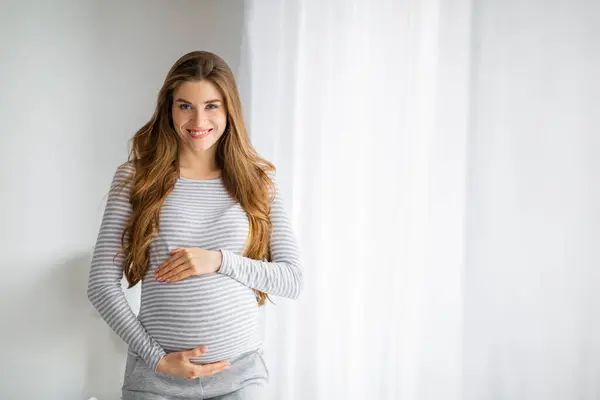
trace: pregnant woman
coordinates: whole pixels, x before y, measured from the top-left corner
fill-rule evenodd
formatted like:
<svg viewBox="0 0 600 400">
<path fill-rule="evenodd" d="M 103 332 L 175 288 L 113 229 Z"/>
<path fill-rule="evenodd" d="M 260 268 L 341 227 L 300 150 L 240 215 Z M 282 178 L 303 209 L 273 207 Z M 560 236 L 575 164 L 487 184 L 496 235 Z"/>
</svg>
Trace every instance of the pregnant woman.
<svg viewBox="0 0 600 400">
<path fill-rule="evenodd" d="M 195 51 L 181 57 L 171 68 L 159 93 L 154 116 L 133 137 L 129 160 L 116 170 L 109 193 L 91 264 L 87 296 L 103 319 L 129 346 L 121 399 L 262 399 L 269 375 L 264 359 L 258 327 L 259 309 L 271 295 L 297 299 L 302 289 L 303 276 L 298 245 L 278 187 L 274 165 L 260 157 L 251 144 L 244 123 L 238 90 L 232 72 L 222 58 L 209 52 Z M 137 318 L 128 305 L 120 284 L 124 272 L 130 287 L 141 281 L 141 306 Z"/>
</svg>

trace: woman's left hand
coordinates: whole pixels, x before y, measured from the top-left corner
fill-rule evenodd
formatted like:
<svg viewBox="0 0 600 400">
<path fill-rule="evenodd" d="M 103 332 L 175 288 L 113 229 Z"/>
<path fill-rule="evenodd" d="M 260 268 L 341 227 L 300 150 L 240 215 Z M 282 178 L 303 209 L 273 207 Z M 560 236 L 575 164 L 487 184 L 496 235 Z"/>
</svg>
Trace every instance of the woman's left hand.
<svg viewBox="0 0 600 400">
<path fill-rule="evenodd" d="M 157 268 L 155 276 L 157 280 L 170 283 L 179 281 L 191 276 L 196 276 L 218 272 L 221 262 L 221 255 L 220 251 L 214 251 L 197 248 L 180 248 L 172 251 L 168 260 L 167 260 Z"/>
</svg>

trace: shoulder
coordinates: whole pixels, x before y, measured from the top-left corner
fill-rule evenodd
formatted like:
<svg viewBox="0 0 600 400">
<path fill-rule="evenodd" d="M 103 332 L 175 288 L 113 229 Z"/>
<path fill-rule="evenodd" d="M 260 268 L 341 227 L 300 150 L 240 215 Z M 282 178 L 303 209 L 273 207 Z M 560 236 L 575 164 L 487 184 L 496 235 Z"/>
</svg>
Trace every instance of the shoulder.
<svg viewBox="0 0 600 400">
<path fill-rule="evenodd" d="M 271 198 L 275 197 L 275 193 L 278 191 L 278 187 L 277 174 L 275 169 L 264 170 L 268 178 L 268 183 L 267 187 L 269 194 Z"/>
<path fill-rule="evenodd" d="M 133 176 L 135 169 L 133 164 L 130 160 L 119 165 L 116 169 L 113 179 L 113 183 L 126 183 L 130 182 L 130 181 Z"/>
<path fill-rule="evenodd" d="M 279 204 L 283 202 L 280 184 L 278 176 L 276 170 L 273 170 L 266 173 L 270 181 L 267 186 L 269 201 L 272 203 Z"/>
<path fill-rule="evenodd" d="M 268 172 L 267 171 L 267 175 L 271 181 L 275 184 L 276 184 L 277 180 L 277 174 L 275 170 L 272 171 Z"/>
<path fill-rule="evenodd" d="M 129 177 L 133 175 L 135 169 L 133 163 L 130 161 L 126 161 L 117 167 L 117 169 L 115 175 L 126 177 Z"/>
<path fill-rule="evenodd" d="M 130 160 L 119 165 L 114 173 L 111 186 L 111 191 L 119 191 L 122 189 L 129 189 L 135 169 L 133 164 Z"/>
</svg>

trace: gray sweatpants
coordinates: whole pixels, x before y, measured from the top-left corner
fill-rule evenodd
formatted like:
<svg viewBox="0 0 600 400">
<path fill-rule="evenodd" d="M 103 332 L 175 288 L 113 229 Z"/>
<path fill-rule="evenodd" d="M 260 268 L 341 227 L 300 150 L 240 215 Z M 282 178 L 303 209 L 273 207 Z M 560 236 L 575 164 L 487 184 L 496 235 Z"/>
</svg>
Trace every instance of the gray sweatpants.
<svg viewBox="0 0 600 400">
<path fill-rule="evenodd" d="M 265 389 L 269 379 L 269 374 L 263 357 L 262 350 L 256 350 L 242 355 L 230 361 L 231 367 L 212 376 L 195 379 L 189 379 L 155 372 L 150 370 L 142 359 L 132 354 L 128 355 L 122 392 L 122 400 L 203 400 L 207 399 L 220 400 L 260 400 L 265 398 Z"/>
</svg>

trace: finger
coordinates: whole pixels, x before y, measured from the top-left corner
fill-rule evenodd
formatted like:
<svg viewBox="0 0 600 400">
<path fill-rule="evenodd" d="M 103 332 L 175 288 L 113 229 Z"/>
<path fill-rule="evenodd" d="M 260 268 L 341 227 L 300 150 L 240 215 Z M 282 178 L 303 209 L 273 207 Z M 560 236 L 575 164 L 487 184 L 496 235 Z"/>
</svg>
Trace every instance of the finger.
<svg viewBox="0 0 600 400">
<path fill-rule="evenodd" d="M 160 266 L 158 270 L 164 271 L 166 270 L 167 271 L 172 267 L 173 263 L 178 261 L 179 260 L 184 258 L 185 254 L 185 252 L 179 252 L 174 255 L 169 257 L 169 259 Z"/>
<path fill-rule="evenodd" d="M 180 258 L 186 256 L 187 253 L 185 251 L 179 250 L 180 251 L 170 253 L 170 255 L 167 261 L 170 262 L 171 262 Z"/>
<path fill-rule="evenodd" d="M 222 370 L 226 369 L 230 367 L 230 363 L 226 361 L 221 361 L 223 362 L 214 363 L 214 365 L 213 369 Z"/>
<path fill-rule="evenodd" d="M 188 277 L 193 275 L 193 270 L 190 266 L 188 268 L 177 274 L 172 276 L 167 280 L 165 281 L 170 283 L 180 281 Z"/>
<path fill-rule="evenodd" d="M 173 250 L 168 254 L 172 255 L 183 250 L 185 250 L 185 248 L 178 248 Z"/>
<path fill-rule="evenodd" d="M 181 252 L 176 255 L 171 257 L 158 268 L 157 269 L 157 274 L 162 274 L 171 270 L 173 266 L 173 264 L 179 262 L 179 260 L 185 260 L 184 255 L 186 254 L 182 252 Z"/>
<path fill-rule="evenodd" d="M 204 354 L 209 350 L 206 346 L 200 346 L 191 350 L 183 352 L 184 357 L 188 359 L 191 358 L 198 357 Z"/>
<path fill-rule="evenodd" d="M 167 267 L 160 271 L 157 271 L 156 278 L 158 279 L 165 278 L 168 276 L 173 275 L 173 274 L 181 271 L 183 266 L 183 268 L 187 268 L 186 261 L 183 257 L 179 259 L 174 261 Z"/>
<path fill-rule="evenodd" d="M 230 365 L 230 363 L 226 361 L 221 361 L 219 362 L 211 363 L 199 365 L 199 366 L 207 368 L 209 370 L 220 370 L 228 368 Z"/>
<path fill-rule="evenodd" d="M 181 265 L 178 266 L 172 269 L 170 272 L 162 274 L 161 276 L 157 277 L 157 279 L 162 280 L 167 280 L 167 281 L 172 277 L 176 276 L 176 275 L 181 273 L 187 269 L 190 268 L 190 265 L 182 261 Z"/>
<path fill-rule="evenodd" d="M 194 373 L 200 376 L 209 376 L 222 371 L 230 367 L 229 363 L 225 362 L 218 362 L 218 363 L 199 365 L 194 365 Z"/>
<path fill-rule="evenodd" d="M 221 363 L 217 363 L 212 367 L 211 371 L 213 375 L 214 374 L 223 371 L 231 366 L 229 365 L 231 364 L 224 362 L 219 362 Z"/>
</svg>

